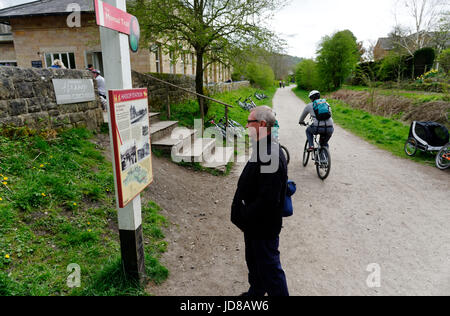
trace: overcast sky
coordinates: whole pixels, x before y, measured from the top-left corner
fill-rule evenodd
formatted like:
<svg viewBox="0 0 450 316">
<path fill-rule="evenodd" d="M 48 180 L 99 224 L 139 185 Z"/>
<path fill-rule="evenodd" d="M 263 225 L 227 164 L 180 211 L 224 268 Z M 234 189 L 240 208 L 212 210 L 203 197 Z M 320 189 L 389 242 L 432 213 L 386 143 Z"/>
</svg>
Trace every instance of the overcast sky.
<svg viewBox="0 0 450 316">
<path fill-rule="evenodd" d="M 291 0 L 291 4 L 277 13 L 271 28 L 284 36 L 289 45 L 288 54 L 300 57 L 314 58 L 319 43 L 324 36 L 331 35 L 335 32 L 350 29 L 359 41 L 363 41 L 367 48 L 370 40 L 376 42 L 378 38 L 387 36 L 395 24 L 395 16 L 397 15 L 399 23 L 403 25 L 411 25 L 411 18 L 406 14 L 404 3 L 398 0 Z"/>
</svg>

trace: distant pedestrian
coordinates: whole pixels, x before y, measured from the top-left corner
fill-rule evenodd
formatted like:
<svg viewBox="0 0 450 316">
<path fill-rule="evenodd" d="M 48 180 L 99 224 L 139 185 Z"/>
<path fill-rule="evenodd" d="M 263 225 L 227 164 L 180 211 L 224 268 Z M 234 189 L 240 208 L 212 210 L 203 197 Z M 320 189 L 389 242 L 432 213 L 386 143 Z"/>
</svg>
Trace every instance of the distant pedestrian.
<svg viewBox="0 0 450 316">
<path fill-rule="evenodd" d="M 280 88 L 282 88 L 282 81 L 280 79 L 279 84 Z"/>
<path fill-rule="evenodd" d="M 102 106 L 103 110 L 106 111 L 107 109 L 107 105 L 106 88 L 105 79 L 101 76 L 101 72 L 99 70 L 95 69 L 91 71 L 95 80 L 96 80 L 98 89 L 98 93 L 100 97 L 100 99 Z"/>
<path fill-rule="evenodd" d="M 231 220 L 244 233 L 245 249 L 245 257 L 249 273 L 248 278 L 250 286 L 248 291 L 241 296 L 261 297 L 267 294 L 271 296 L 289 296 L 285 274 L 281 266 L 279 247 L 279 236 L 282 226 L 282 210 L 285 199 L 287 187 L 287 166 L 286 159 L 279 146 L 274 140 L 271 133 L 271 129 L 274 125 L 276 120 L 272 110 L 268 107 L 257 107 L 249 114 L 247 127 L 253 144 L 253 152 L 252 157 L 245 167 L 240 177 L 232 205 Z M 272 166 L 275 161 L 275 167 L 269 172 L 268 166 Z M 266 157 L 271 157 L 268 163 Z"/>
</svg>

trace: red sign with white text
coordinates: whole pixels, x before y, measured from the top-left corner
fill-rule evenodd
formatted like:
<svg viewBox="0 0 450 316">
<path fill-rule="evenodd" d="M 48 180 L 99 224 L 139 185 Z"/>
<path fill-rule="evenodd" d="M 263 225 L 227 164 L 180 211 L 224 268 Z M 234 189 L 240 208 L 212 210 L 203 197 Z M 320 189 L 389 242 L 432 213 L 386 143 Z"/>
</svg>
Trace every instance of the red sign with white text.
<svg viewBox="0 0 450 316">
<path fill-rule="evenodd" d="M 132 20 L 134 16 L 109 4 L 104 2 L 100 0 L 94 0 L 95 6 L 97 25 L 105 27 L 125 34 L 130 35 L 131 31 L 130 25 Z"/>
</svg>

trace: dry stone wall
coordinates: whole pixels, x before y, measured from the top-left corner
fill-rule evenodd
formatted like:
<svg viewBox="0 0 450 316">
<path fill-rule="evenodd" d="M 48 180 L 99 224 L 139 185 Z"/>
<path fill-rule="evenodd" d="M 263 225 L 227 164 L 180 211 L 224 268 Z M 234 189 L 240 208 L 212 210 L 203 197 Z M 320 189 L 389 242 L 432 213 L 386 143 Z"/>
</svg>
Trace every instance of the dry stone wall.
<svg viewBox="0 0 450 316">
<path fill-rule="evenodd" d="M 0 126 L 5 124 L 19 126 L 17 127 L 27 126 L 31 128 L 59 128 L 86 127 L 92 130 L 97 130 L 103 122 L 103 118 L 101 106 L 97 96 L 96 101 L 62 105 L 57 105 L 52 79 L 92 79 L 90 72 L 82 70 L 52 69 L 22 68 L 16 67 L 0 67 Z"/>
</svg>

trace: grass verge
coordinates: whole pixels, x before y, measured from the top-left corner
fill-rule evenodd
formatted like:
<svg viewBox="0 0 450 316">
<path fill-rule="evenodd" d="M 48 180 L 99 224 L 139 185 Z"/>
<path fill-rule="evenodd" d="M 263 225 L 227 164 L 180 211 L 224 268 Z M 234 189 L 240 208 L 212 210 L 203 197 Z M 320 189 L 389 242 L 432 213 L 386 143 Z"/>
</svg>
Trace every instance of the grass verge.
<svg viewBox="0 0 450 316">
<path fill-rule="evenodd" d="M 229 118 L 235 120 L 245 127 L 249 113 L 249 112 L 239 107 L 236 101 L 240 98 L 245 99 L 251 95 L 257 106 L 258 105 L 267 105 L 272 107 L 272 100 L 277 88 L 275 86 L 263 91 L 268 97 L 266 100 L 257 100 L 254 96 L 254 92 L 260 92 L 262 91 L 251 87 L 242 88 L 234 91 L 214 95 L 211 97 L 233 106 L 234 107 L 229 109 Z M 201 117 L 197 100 L 189 100 L 181 104 L 171 104 L 171 120 L 179 121 L 179 126 L 183 126 L 191 128 L 194 126 L 194 119 L 198 119 Z M 210 101 L 208 112 L 205 118 L 207 120 L 211 118 L 218 120 L 225 116 L 225 108 L 223 105 Z M 162 111 L 161 116 L 161 120 L 167 120 L 167 112 Z"/>
<path fill-rule="evenodd" d="M 36 296 L 59 295 L 146 295 L 145 290 L 126 278 L 122 273 L 112 170 L 112 166 L 90 140 L 93 135 L 87 129 L 72 129 L 59 134 L 50 133 L 54 137 L 22 128 L 0 128 L 0 173 L 2 181 L 0 185 L 0 295 L 31 295 Z M 160 214 L 160 207 L 151 201 L 144 204 L 142 212 L 147 272 L 153 282 L 160 283 L 168 276 L 168 270 L 159 264 L 158 259 L 167 247 L 161 228 L 168 223 Z M 70 272 L 66 269 L 70 263 L 77 263 L 81 269 L 81 288 L 69 288 L 67 282 Z"/>
<path fill-rule="evenodd" d="M 329 99 L 328 101 L 332 108 L 333 114 L 333 119 L 338 125 L 347 130 L 382 149 L 386 150 L 399 157 L 411 159 L 415 161 L 434 166 L 435 162 L 435 155 L 418 151 L 415 157 L 407 157 L 404 151 L 404 145 L 409 135 L 409 130 L 410 126 L 401 121 L 381 116 L 373 115 L 365 111 L 353 108 L 342 102 L 337 100 Z M 295 88 L 293 90 L 296 95 L 305 102 L 309 104 L 308 92 Z"/>
</svg>

